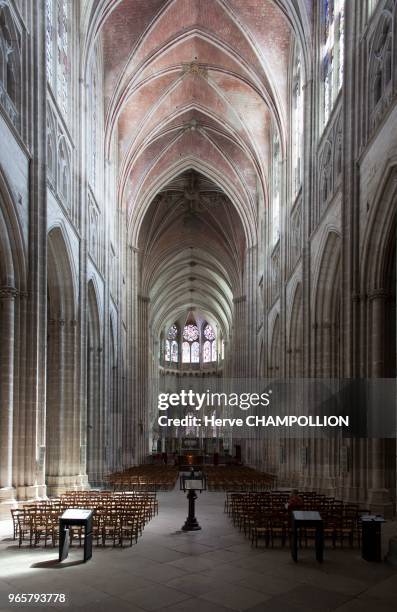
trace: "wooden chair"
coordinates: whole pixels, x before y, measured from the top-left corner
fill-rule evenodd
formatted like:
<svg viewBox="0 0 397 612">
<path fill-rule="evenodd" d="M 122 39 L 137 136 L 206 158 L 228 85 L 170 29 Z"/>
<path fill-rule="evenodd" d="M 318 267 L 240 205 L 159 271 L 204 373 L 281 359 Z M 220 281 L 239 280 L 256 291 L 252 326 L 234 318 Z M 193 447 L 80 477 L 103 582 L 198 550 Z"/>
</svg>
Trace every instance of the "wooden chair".
<svg viewBox="0 0 397 612">
<path fill-rule="evenodd" d="M 133 540 L 138 541 L 139 531 L 140 530 L 139 519 L 134 512 L 123 514 L 120 520 L 119 529 L 119 540 L 120 546 L 124 546 L 122 545 L 126 538 L 128 542 L 129 540 L 129 545 L 132 546 Z"/>
<path fill-rule="evenodd" d="M 18 516 L 22 516 L 24 514 L 24 510 L 20 508 L 16 508 L 18 509 L 11 509 L 12 520 L 13 524 L 13 539 L 16 540 L 19 534 L 19 527 Z"/>
<path fill-rule="evenodd" d="M 274 542 L 275 538 L 280 538 L 282 547 L 284 547 L 287 539 L 288 531 L 288 520 L 285 514 L 280 513 L 272 516 L 270 520 L 270 537 L 272 549 L 274 546 Z"/>
<path fill-rule="evenodd" d="M 119 534 L 119 518 L 116 512 L 108 511 L 103 514 L 101 529 L 102 533 L 102 545 L 106 547 L 106 541 L 111 540 L 114 546 Z"/>
</svg>

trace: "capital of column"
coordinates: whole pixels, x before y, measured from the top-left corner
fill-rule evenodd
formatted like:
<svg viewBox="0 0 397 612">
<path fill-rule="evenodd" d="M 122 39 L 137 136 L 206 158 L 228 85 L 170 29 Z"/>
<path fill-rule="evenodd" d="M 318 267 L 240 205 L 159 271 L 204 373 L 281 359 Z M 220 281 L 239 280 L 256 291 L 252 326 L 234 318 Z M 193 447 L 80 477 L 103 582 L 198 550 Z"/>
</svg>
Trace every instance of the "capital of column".
<svg viewBox="0 0 397 612">
<path fill-rule="evenodd" d="M 391 293 L 381 288 L 377 289 L 374 289 L 368 292 L 367 296 L 369 301 L 370 300 L 385 300 L 389 298 Z"/>
<path fill-rule="evenodd" d="M 4 287 L 0 287 L 0 299 L 3 300 L 13 300 L 19 295 L 19 291 L 14 287 L 10 286 L 2 286 Z"/>
<path fill-rule="evenodd" d="M 55 326 L 56 325 L 63 328 L 65 325 L 66 321 L 63 319 L 50 318 L 49 320 L 48 318 L 48 323 Z"/>
<path fill-rule="evenodd" d="M 77 327 L 77 323 L 78 323 L 76 319 L 68 320 L 61 318 L 49 318 L 47 323 L 54 326 L 58 325 L 57 326 L 64 328 L 65 326 L 69 325 L 73 328 Z"/>
<path fill-rule="evenodd" d="M 314 330 L 321 329 L 330 329 L 333 327 L 333 323 L 329 321 L 325 321 L 321 322 L 317 322 L 312 325 L 312 327 Z"/>
</svg>

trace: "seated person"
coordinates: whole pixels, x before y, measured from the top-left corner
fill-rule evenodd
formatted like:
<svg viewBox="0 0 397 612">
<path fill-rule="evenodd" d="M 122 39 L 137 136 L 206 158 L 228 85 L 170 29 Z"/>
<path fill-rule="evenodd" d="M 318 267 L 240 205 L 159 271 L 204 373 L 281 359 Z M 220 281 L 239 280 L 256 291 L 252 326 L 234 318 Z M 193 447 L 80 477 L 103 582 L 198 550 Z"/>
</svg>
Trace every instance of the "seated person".
<svg viewBox="0 0 397 612">
<path fill-rule="evenodd" d="M 286 509 L 290 512 L 292 513 L 294 511 L 303 510 L 304 506 L 304 502 L 297 489 L 293 489 L 291 492 L 289 499 L 286 505 Z"/>
</svg>

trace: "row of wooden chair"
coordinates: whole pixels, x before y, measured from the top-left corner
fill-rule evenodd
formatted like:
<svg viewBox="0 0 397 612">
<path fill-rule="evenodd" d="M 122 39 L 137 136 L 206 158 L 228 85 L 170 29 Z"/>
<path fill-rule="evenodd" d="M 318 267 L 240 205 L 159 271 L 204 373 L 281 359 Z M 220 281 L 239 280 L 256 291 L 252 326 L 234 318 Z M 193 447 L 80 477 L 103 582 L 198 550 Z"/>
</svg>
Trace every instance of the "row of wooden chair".
<svg viewBox="0 0 397 612">
<path fill-rule="evenodd" d="M 42 544 L 46 547 L 50 543 L 54 547 L 59 540 L 59 518 L 67 508 L 88 508 L 94 510 L 93 521 L 93 540 L 98 545 L 106 546 L 107 542 L 112 542 L 113 546 L 122 546 L 127 542 L 131 546 L 143 532 L 144 527 L 158 511 L 158 502 L 154 493 L 136 493 L 122 494 L 78 492 L 70 492 L 59 498 L 25 505 L 21 508 L 11 510 L 13 525 L 13 537 L 18 540 L 20 547 L 25 542 L 34 547 Z M 74 527 L 70 529 L 70 543 L 77 541 L 81 547 L 84 537 L 84 532 L 82 528 Z"/>
<path fill-rule="evenodd" d="M 136 491 L 168 491 L 174 488 L 178 475 L 178 469 L 176 466 L 158 465 L 143 465 L 132 467 L 122 472 L 113 473 L 106 476 L 106 480 L 113 489 L 113 491 L 133 490 Z"/>
<path fill-rule="evenodd" d="M 285 492 L 272 491 L 255 493 L 245 493 L 229 491 L 226 496 L 225 505 L 225 511 L 231 518 L 233 524 L 249 538 L 252 545 L 258 546 L 258 539 L 264 538 L 266 547 L 274 545 L 277 540 L 283 546 L 290 544 L 291 532 L 291 515 L 286 506 L 290 495 Z M 301 510 L 312 510 L 320 512 L 323 521 L 325 541 L 331 541 L 333 548 L 339 544 L 343 548 L 346 542 L 352 547 L 361 543 L 361 516 L 370 512 L 366 509 L 360 509 L 358 504 L 348 504 L 334 498 L 311 492 L 303 492 L 299 494 L 303 502 Z M 301 530 L 299 541 L 307 546 L 308 541 L 315 538 L 315 531 L 309 528 Z"/>
<path fill-rule="evenodd" d="M 202 469 L 206 473 L 208 490 L 213 491 L 225 491 L 229 490 L 240 491 L 262 491 L 270 489 L 274 486 L 274 478 L 271 474 L 267 474 L 245 466 L 206 466 Z"/>
</svg>

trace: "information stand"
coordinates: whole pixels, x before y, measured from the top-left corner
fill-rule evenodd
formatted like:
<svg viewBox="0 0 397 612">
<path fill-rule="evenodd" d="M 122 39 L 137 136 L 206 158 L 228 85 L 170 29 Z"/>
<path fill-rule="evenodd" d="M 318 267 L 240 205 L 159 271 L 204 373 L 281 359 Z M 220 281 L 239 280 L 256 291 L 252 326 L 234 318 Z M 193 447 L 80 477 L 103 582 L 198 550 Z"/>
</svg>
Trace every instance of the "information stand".
<svg viewBox="0 0 397 612">
<path fill-rule="evenodd" d="M 379 562 L 382 560 L 381 553 L 381 527 L 385 520 L 382 515 L 366 515 L 361 516 L 362 534 L 362 558 L 371 562 Z"/>
<path fill-rule="evenodd" d="M 93 510 L 89 509 L 67 509 L 62 515 L 59 520 L 59 562 L 60 562 L 67 558 L 69 550 L 69 527 L 82 527 L 84 530 L 84 562 L 88 561 L 92 556 L 92 540 Z"/>
<path fill-rule="evenodd" d="M 195 516 L 195 501 L 197 498 L 196 490 L 201 492 L 206 489 L 206 480 L 204 475 L 197 477 L 193 469 L 190 476 L 181 476 L 180 483 L 180 489 L 188 493 L 187 495 L 188 501 L 188 516 L 182 528 L 183 531 L 193 531 L 202 530 Z"/>
<path fill-rule="evenodd" d="M 306 528 L 315 529 L 315 541 L 316 559 L 319 563 L 323 561 L 324 540 L 323 525 L 323 521 L 319 512 L 313 511 L 292 511 L 292 533 L 291 552 L 293 560 L 296 562 L 298 561 L 298 533 L 299 529 Z"/>
</svg>

